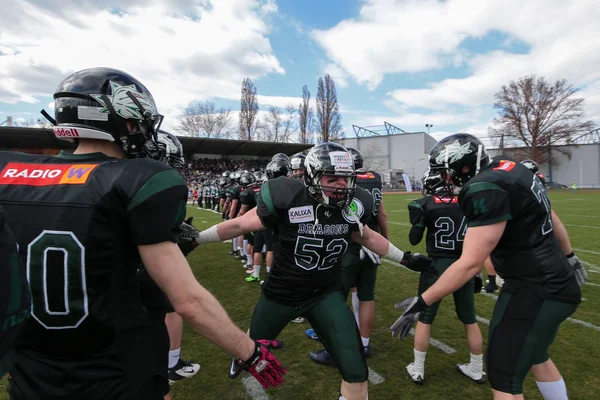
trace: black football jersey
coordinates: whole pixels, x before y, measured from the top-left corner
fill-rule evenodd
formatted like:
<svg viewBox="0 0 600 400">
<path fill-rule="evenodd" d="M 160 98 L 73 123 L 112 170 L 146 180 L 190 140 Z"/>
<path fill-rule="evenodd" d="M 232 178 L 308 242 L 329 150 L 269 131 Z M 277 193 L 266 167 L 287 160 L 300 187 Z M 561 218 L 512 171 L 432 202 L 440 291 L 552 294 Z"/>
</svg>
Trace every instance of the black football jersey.
<svg viewBox="0 0 600 400">
<path fill-rule="evenodd" d="M 427 229 L 426 244 L 427 252 L 430 257 L 439 257 L 456 258 L 460 257 L 462 251 L 462 247 L 467 227 L 466 220 L 460 207 L 456 196 L 445 196 L 443 197 L 432 195 L 411 202 L 408 206 L 411 224 L 418 228 Z"/>
<path fill-rule="evenodd" d="M 581 294 L 572 270 L 565 256 L 560 249 L 552 230 L 551 205 L 539 178 L 523 165 L 506 157 L 497 157 L 465 185 L 459 195 L 459 203 L 466 217 L 469 227 L 488 225 L 507 220 L 506 228 L 498 244 L 491 255 L 492 261 L 498 273 L 506 280 L 503 290 L 510 292 L 522 284 L 535 288 L 543 297 L 574 303 L 580 302 Z"/>
<path fill-rule="evenodd" d="M 340 258 L 348 249 L 352 232 L 360 230 L 355 215 L 363 226 L 372 214 L 372 195 L 367 191 L 358 187 L 350 207 L 353 211 L 325 206 L 314 199 L 308 192 L 303 180 L 280 177 L 263 183 L 258 198 L 257 213 L 265 227 L 274 229 L 274 261 L 269 275 L 263 286 L 263 291 L 266 296 L 281 303 L 296 306 L 303 304 L 327 292 L 340 280 Z"/>
<path fill-rule="evenodd" d="M 247 209 L 251 209 L 257 206 L 257 195 L 259 194 L 260 190 L 260 186 L 256 186 L 254 187 L 248 188 L 242 192 L 241 191 L 240 198 L 240 204 L 243 205 L 247 205 L 250 207 Z"/>
<path fill-rule="evenodd" d="M 356 185 L 371 192 L 373 205 L 372 206 L 373 213 L 372 214 L 372 218 L 369 219 L 368 224 L 369 227 L 379 233 L 379 226 L 377 218 L 383 196 L 382 191 L 382 180 L 379 173 L 372 171 L 358 173 L 356 180 Z"/>
<path fill-rule="evenodd" d="M 58 156 L 33 155 L 0 151 L 0 203 L 20 246 L 20 254 L 26 263 L 32 299 L 32 317 L 25 323 L 18 342 L 18 348 L 64 357 L 88 355 L 110 346 L 120 331 L 150 324 L 140 302 L 136 272 L 141 260 L 136 246 L 177 240 L 186 211 L 187 187 L 177 171 L 161 163 L 148 159 L 122 160 L 111 158 L 101 153 L 78 155 L 62 153 Z"/>
<path fill-rule="evenodd" d="M 28 285 L 26 277 L 25 267 L 18 255 L 18 246 L 15 238 L 7 223 L 4 213 L 0 209 L 0 277 L 0 328 L 0 376 L 5 375 L 14 363 L 13 347 L 18 334 L 24 323 L 30 315 L 30 298 Z"/>
</svg>

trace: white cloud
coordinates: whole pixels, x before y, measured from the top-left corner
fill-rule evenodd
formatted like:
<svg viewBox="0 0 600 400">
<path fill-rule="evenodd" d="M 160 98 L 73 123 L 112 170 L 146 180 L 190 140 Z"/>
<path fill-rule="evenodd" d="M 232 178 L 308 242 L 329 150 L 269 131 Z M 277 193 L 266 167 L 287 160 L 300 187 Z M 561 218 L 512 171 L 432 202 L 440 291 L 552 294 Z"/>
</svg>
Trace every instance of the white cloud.
<svg viewBox="0 0 600 400">
<path fill-rule="evenodd" d="M 194 1 L 182 0 L 169 4 L 156 0 L 99 3 L 93 2 L 68 2 L 57 8 L 41 1 L 31 3 L 15 0 L 10 0 L 7 13 L 3 12 L 0 21 L 2 27 L 0 65 L 0 103 L 37 102 L 39 97 L 51 95 L 59 82 L 71 72 L 95 66 L 108 66 L 126 71 L 144 83 L 152 93 L 161 112 L 171 119 L 191 101 L 214 97 L 237 98 L 243 77 L 257 78 L 272 73 L 281 74 L 285 73 L 274 53 L 267 35 L 270 28 L 264 21 L 268 14 L 277 11 L 274 1 L 242 0 Z M 119 7 L 119 14 L 108 12 L 112 7 Z"/>
<path fill-rule="evenodd" d="M 470 107 L 493 104 L 493 94 L 504 84 L 526 74 L 540 74 L 551 80 L 565 78 L 572 84 L 582 87 L 600 81 L 600 40 L 599 9 L 595 0 L 582 0 L 566 2 L 558 0 L 529 0 L 482 1 L 460 0 L 437 1 L 413 0 L 366 0 L 358 18 L 345 20 L 329 30 L 312 32 L 313 38 L 323 47 L 331 61 L 348 73 L 358 82 L 374 88 L 381 82 L 385 74 L 424 71 L 467 62 L 470 76 L 462 79 L 448 79 L 430 83 L 425 89 L 398 89 L 391 92 L 392 98 L 405 105 L 445 110 L 448 104 L 458 104 Z M 508 35 L 510 41 L 519 41 L 531 47 L 529 54 L 514 54 L 504 51 L 495 51 L 485 54 L 469 55 L 460 46 L 465 38 L 480 38 L 494 30 Z"/>
<path fill-rule="evenodd" d="M 337 65 L 332 63 L 330 63 L 325 66 L 324 71 L 325 74 L 329 74 L 333 79 L 337 87 L 342 88 L 346 88 L 349 84 L 348 79 L 349 77 L 347 72 Z"/>
</svg>

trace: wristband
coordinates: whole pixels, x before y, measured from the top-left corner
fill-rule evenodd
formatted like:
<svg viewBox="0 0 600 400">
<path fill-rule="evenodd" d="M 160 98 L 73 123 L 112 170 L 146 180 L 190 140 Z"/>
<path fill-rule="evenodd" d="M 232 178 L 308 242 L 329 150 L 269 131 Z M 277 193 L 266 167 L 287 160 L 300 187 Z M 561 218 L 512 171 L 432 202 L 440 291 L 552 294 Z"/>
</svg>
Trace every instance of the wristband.
<svg viewBox="0 0 600 400">
<path fill-rule="evenodd" d="M 404 252 L 403 252 L 396 247 L 390 242 L 389 243 L 389 247 L 388 252 L 383 256 L 399 263 L 400 263 L 404 257 Z"/>
<path fill-rule="evenodd" d="M 220 242 L 221 240 L 218 234 L 218 225 L 213 225 L 213 226 L 199 233 L 198 238 L 196 238 L 196 241 L 199 245 L 202 244 L 214 242 Z"/>
</svg>

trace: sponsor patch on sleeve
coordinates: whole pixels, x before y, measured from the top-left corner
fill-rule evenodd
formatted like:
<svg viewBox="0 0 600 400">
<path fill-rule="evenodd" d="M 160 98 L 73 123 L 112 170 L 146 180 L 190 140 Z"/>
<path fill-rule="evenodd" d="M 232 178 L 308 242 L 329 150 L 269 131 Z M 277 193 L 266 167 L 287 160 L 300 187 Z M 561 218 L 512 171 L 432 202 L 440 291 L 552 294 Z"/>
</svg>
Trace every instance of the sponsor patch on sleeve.
<svg viewBox="0 0 600 400">
<path fill-rule="evenodd" d="M 67 184 L 85 184 L 89 178 L 90 174 L 99 164 L 40 164 L 18 163 L 11 162 L 6 165 L 0 173 L 0 184 L 11 185 L 42 186 L 47 186 Z"/>
<path fill-rule="evenodd" d="M 498 166 L 492 169 L 495 170 L 509 171 L 511 170 L 515 167 L 516 163 L 517 162 L 506 160 L 501 160 Z"/>
</svg>

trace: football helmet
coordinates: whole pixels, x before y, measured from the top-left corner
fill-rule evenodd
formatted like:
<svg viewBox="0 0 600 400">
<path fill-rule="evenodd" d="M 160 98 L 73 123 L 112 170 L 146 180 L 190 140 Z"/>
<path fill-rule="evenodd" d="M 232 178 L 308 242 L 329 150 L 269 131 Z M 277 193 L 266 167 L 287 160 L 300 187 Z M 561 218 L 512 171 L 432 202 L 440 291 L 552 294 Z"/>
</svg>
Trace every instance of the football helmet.
<svg viewBox="0 0 600 400">
<path fill-rule="evenodd" d="M 234 184 L 238 183 L 240 178 L 241 178 L 241 173 L 238 171 L 234 171 L 236 172 L 232 172 L 229 176 L 229 178 Z"/>
<path fill-rule="evenodd" d="M 246 172 L 241 175 L 239 182 L 240 186 L 244 188 L 248 188 L 257 183 L 257 180 L 254 174 L 250 172 Z"/>
<path fill-rule="evenodd" d="M 258 171 L 254 172 L 255 177 L 257 182 L 262 182 L 267 179 L 266 178 L 265 173 L 261 171 Z"/>
<path fill-rule="evenodd" d="M 476 137 L 472 135 L 464 133 L 460 133 L 446 137 L 433 146 L 429 154 L 429 162 L 431 170 L 440 172 L 444 181 L 449 177 L 456 187 L 462 187 L 469 180 L 480 172 L 481 168 L 489 164 L 491 159 L 482 142 Z M 467 172 L 462 170 L 467 167 Z"/>
<path fill-rule="evenodd" d="M 279 159 L 283 159 L 287 161 L 289 164 L 290 160 L 290 157 L 287 155 L 283 153 L 278 153 L 274 155 L 271 160 L 273 161 Z"/>
<path fill-rule="evenodd" d="M 157 133 L 164 117 L 158 113 L 154 99 L 146 87 L 134 77 L 120 70 L 102 67 L 82 70 L 71 74 L 59 84 L 53 96 L 54 102 L 55 120 L 42 109 L 42 114 L 54 125 L 53 132 L 57 138 L 71 141 L 81 138 L 105 140 L 116 142 L 120 145 L 128 157 L 138 157 L 142 154 L 146 140 L 157 141 Z"/>
<path fill-rule="evenodd" d="M 266 169 L 266 175 L 268 179 L 274 179 L 283 176 L 287 177 L 290 173 L 290 165 L 288 161 L 283 158 L 279 158 L 274 160 L 273 160 L 267 164 Z"/>
<path fill-rule="evenodd" d="M 347 147 L 349 148 L 346 149 L 351 153 L 354 163 L 354 167 L 356 171 L 361 170 L 363 167 L 364 163 L 364 159 L 361 153 L 361 152 L 356 149 Z"/>
<path fill-rule="evenodd" d="M 539 167 L 537 163 L 535 161 L 531 160 L 522 160 L 521 163 L 535 174 L 539 171 Z"/>
<path fill-rule="evenodd" d="M 305 161 L 306 157 L 305 155 L 301 153 L 297 153 L 291 157 L 290 162 L 293 175 L 294 179 L 295 178 L 303 179 L 304 175 Z"/>
<path fill-rule="evenodd" d="M 157 141 L 149 140 L 144 143 L 145 151 L 149 157 L 169 165 L 174 168 L 179 169 L 183 168 L 185 164 L 182 144 L 176 136 L 168 132 L 159 129 L 157 136 Z"/>
<path fill-rule="evenodd" d="M 354 168 L 354 162 L 351 153 L 344 147 L 336 143 L 326 142 L 313 147 L 309 152 L 305 161 L 305 177 L 304 181 L 310 194 L 318 201 L 327 206 L 342 208 L 343 209 L 351 203 L 356 189 L 355 184 L 357 174 Z M 321 183 L 321 178 L 326 175 L 335 176 L 342 176 L 347 178 L 347 187 L 343 189 L 335 187 L 323 186 Z M 325 191 L 334 192 L 341 197 L 331 198 L 325 194 Z"/>
</svg>

